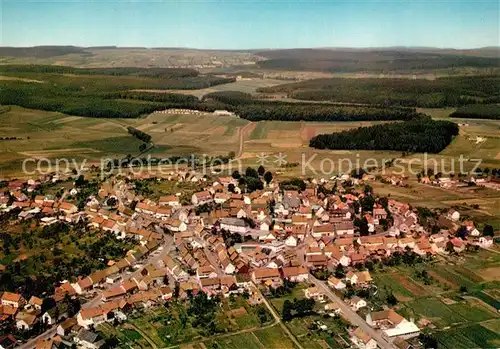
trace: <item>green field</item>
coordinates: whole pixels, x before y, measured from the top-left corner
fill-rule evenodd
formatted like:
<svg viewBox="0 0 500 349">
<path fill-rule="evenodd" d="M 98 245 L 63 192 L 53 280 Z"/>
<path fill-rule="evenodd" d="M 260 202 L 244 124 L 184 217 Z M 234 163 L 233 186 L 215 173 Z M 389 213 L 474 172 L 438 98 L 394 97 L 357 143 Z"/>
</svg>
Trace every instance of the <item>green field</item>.
<svg viewBox="0 0 500 349">
<path fill-rule="evenodd" d="M 103 325 L 98 329 L 107 337 L 116 336 L 124 346 L 128 343 L 152 343 L 159 348 L 174 345 L 202 342 L 208 337 L 201 326 L 193 327 L 187 314 L 185 305 L 178 303 L 172 303 L 167 307 L 161 306 L 130 315 L 125 323 L 118 326 Z M 265 329 L 273 324 L 271 315 L 267 314 L 267 322 L 261 324 L 255 308 L 247 304 L 246 300 L 237 296 L 234 300 L 223 300 L 221 309 L 217 314 L 217 331 L 213 336 L 222 338 L 219 340 L 231 347 L 231 343 L 236 343 L 240 340 L 243 342 L 249 339 L 254 339 L 251 331 L 259 332 L 261 327 Z M 270 343 L 274 341 L 271 333 L 264 331 L 261 339 Z M 231 310 L 244 308 L 243 313 L 237 312 L 231 315 Z M 246 339 L 238 339 L 239 336 L 250 336 Z M 243 332 L 237 335 L 231 335 L 232 332 Z M 280 330 L 276 326 L 273 330 Z"/>
<path fill-rule="evenodd" d="M 441 301 L 436 298 L 427 297 L 425 298 L 412 301 L 405 304 L 405 306 L 413 310 L 417 314 L 422 316 L 432 321 L 432 322 L 440 327 L 445 327 L 454 324 L 458 324 L 467 322 L 467 319 L 453 311 L 445 304 Z"/>
<path fill-rule="evenodd" d="M 473 348 L 497 348 L 500 344 L 500 336 L 498 332 L 494 332 L 481 325 L 478 324 L 465 327 L 459 327 L 442 332 L 436 334 L 440 346 L 450 349 L 457 349 L 462 348 L 466 349 Z"/>
</svg>

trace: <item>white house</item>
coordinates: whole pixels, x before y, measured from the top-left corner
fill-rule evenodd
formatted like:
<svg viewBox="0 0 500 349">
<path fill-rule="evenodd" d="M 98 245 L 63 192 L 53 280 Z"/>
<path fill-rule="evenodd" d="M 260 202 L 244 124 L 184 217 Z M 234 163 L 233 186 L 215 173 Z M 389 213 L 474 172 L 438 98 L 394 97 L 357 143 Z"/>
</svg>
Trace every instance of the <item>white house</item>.
<svg viewBox="0 0 500 349">
<path fill-rule="evenodd" d="M 493 238 L 488 236 L 481 236 L 480 238 L 479 236 L 478 242 L 479 246 L 483 248 L 488 248 L 492 246 L 493 244 Z"/>
<path fill-rule="evenodd" d="M 447 214 L 447 217 L 453 221 L 458 221 L 460 218 L 460 213 L 457 211 L 453 209 L 450 209 Z"/>
<path fill-rule="evenodd" d="M 77 316 L 77 324 L 87 329 L 90 328 L 91 325 L 96 326 L 106 321 L 106 316 L 103 311 L 100 307 L 89 308 L 81 309 Z"/>
<path fill-rule="evenodd" d="M 306 298 L 311 299 L 311 298 L 321 302 L 322 301 L 324 300 L 324 295 L 318 288 L 318 287 L 313 286 L 315 287 L 310 287 L 304 290 L 305 296 Z"/>
<path fill-rule="evenodd" d="M 284 278 L 289 280 L 292 282 L 303 282 L 308 280 L 308 269 L 303 266 L 299 266 L 297 267 L 286 267 L 282 269 L 283 275 Z"/>
<path fill-rule="evenodd" d="M 367 306 L 367 305 L 366 301 L 361 298 L 356 296 L 357 297 L 353 297 L 350 301 L 351 308 L 355 311 L 357 311 L 362 308 Z"/>
<path fill-rule="evenodd" d="M 285 245 L 291 247 L 296 247 L 297 245 L 297 238 L 292 235 L 290 235 L 285 241 Z"/>
<path fill-rule="evenodd" d="M 223 229 L 230 231 L 232 233 L 238 233 L 243 234 L 247 232 L 248 228 L 245 221 L 241 219 L 237 218 L 222 218 L 220 222 L 220 228 Z"/>
<path fill-rule="evenodd" d="M 328 279 L 328 285 L 333 288 L 338 289 L 338 290 L 346 288 L 346 284 L 341 281 L 341 280 L 333 276 Z"/>
<path fill-rule="evenodd" d="M 35 324 L 37 320 L 36 315 L 32 313 L 19 312 L 16 316 L 16 328 L 20 330 L 31 330 Z"/>
<path fill-rule="evenodd" d="M 191 200 L 193 205 L 201 205 L 205 204 L 210 203 L 214 200 L 213 199 L 209 191 L 204 191 L 202 192 L 198 192 L 193 194 Z"/>
<path fill-rule="evenodd" d="M 376 312 L 367 315 L 366 322 L 371 326 L 382 330 L 384 334 L 388 337 L 402 337 L 405 339 L 411 338 L 420 335 L 420 330 L 414 323 L 407 320 L 392 309 L 382 311 Z"/>
</svg>

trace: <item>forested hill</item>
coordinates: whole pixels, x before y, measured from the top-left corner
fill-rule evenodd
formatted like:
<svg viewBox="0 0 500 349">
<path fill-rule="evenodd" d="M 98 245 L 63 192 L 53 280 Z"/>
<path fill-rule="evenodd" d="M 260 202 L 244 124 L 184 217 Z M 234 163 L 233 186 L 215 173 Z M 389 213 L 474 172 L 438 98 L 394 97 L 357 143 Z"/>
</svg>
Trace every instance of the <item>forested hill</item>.
<svg viewBox="0 0 500 349">
<path fill-rule="evenodd" d="M 438 69 L 477 68 L 498 68 L 500 64 L 499 56 L 480 57 L 481 51 L 471 52 L 434 50 L 393 48 L 395 49 L 366 49 L 362 50 L 350 49 L 294 49 L 272 50 L 257 52 L 256 55 L 267 58 L 257 63 L 262 68 L 271 69 L 305 71 L 378 73 L 401 72 L 424 72 Z"/>
<path fill-rule="evenodd" d="M 427 117 L 404 122 L 385 124 L 358 128 L 331 134 L 324 134 L 318 135 L 310 140 L 310 146 L 319 149 L 376 150 L 387 150 L 411 152 L 419 152 L 438 153 L 444 149 L 450 143 L 454 136 L 458 135 L 459 129 L 457 124 L 447 121 L 435 121 Z"/>
</svg>

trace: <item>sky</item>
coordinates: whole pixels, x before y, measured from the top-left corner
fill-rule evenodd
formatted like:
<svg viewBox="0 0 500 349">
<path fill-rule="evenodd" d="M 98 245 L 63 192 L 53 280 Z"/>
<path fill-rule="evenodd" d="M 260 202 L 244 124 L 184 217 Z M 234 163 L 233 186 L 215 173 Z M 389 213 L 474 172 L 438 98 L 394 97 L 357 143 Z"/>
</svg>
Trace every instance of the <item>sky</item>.
<svg viewBox="0 0 500 349">
<path fill-rule="evenodd" d="M 54 1 L 0 0 L 1 21 L 0 34 L 2 46 L 67 45 L 84 46 L 185 47 L 207 49 L 236 49 L 322 47 L 368 47 L 419 46 L 449 48 L 474 48 L 500 45 L 500 1 L 467 1 L 417 0 L 384 1 L 368 0 L 335 1 L 267 0 L 246 1 L 198 0 L 174 1 L 74 0 Z"/>
</svg>

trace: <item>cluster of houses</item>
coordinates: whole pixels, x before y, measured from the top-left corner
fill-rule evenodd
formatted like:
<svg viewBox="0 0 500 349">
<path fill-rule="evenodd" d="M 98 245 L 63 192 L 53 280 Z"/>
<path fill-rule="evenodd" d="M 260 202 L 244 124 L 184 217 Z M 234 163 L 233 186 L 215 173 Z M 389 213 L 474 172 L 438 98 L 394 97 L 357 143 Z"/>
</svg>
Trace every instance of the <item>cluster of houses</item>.
<svg viewBox="0 0 500 349">
<path fill-rule="evenodd" d="M 480 234 L 473 222 L 460 220 L 459 212 L 452 210 L 438 218 L 443 229 L 437 234 L 430 234 L 419 222 L 418 215 L 409 205 L 390 199 L 385 206 L 377 200 L 370 211 L 362 211 L 359 203 L 371 193 L 352 194 L 341 187 L 333 194 L 326 194 L 319 186 L 330 188 L 334 185 L 327 181 L 309 182 L 304 190 L 281 190 L 276 181 L 253 193 L 242 193 L 233 177 L 219 177 L 209 180 L 194 173 L 171 174 L 168 180 L 195 180 L 204 187 L 191 195 L 191 205 L 182 205 L 178 194 L 162 196 L 154 200 L 135 194 L 133 182 L 113 177 L 102 183 L 97 194 L 89 196 L 82 210 L 69 199 L 64 200 L 40 195 L 30 199 L 26 192 L 37 188 L 39 181 L 11 181 L 0 194 L 0 204 L 4 211 L 19 209 L 18 219 L 36 217 L 45 225 L 59 221 L 76 222 L 83 220 L 88 226 L 113 235 L 119 239 L 134 238 L 139 244 L 121 260 L 110 261 L 107 268 L 70 282 L 62 281 L 52 297 L 58 302 L 67 297 L 100 296 L 94 306 L 84 307 L 66 327 L 76 338 L 82 330 L 82 338 L 91 337 L 89 330 L 103 321 L 125 320 L 128 310 L 165 302 L 174 296 L 184 299 L 191 293 L 204 292 L 210 296 L 249 292 L 252 301 L 259 296 L 254 286 L 280 287 L 285 279 L 294 282 L 307 282 L 310 270 L 325 269 L 332 271 L 340 265 L 348 271 L 343 279 L 329 277 L 328 284 L 332 289 L 341 290 L 348 284 L 364 287 L 372 282 L 369 272 L 356 270 L 356 266 L 370 261 L 388 258 L 396 252 L 412 251 L 421 256 L 463 251 L 467 245 L 492 246 L 493 240 Z M 20 294 L 3 293 L 0 319 L 6 316 L 15 319 L 17 329 L 30 329 L 38 321 L 56 323 L 49 313 L 39 314 L 42 301 L 34 296 L 26 303 Z M 396 326 L 385 330 L 389 337 L 398 332 L 397 326 L 411 327 L 391 312 L 386 323 L 374 315 L 370 321 L 376 326 Z M 171 240 L 175 252 L 170 250 L 153 263 L 142 265 L 143 261 L 166 246 L 166 240 Z M 305 297 L 323 301 L 325 296 L 314 287 L 306 289 Z M 366 307 L 366 302 L 357 296 L 348 301 L 354 311 Z M 360 236 L 355 220 L 366 221 L 368 236 Z M 334 303 L 327 303 L 324 310 L 334 315 L 340 310 Z M 454 235 L 460 227 L 466 227 L 468 234 L 466 238 Z M 370 341 L 360 332 L 358 338 L 368 349 Z M 71 198 L 79 191 L 76 187 L 67 193 Z"/>
</svg>

